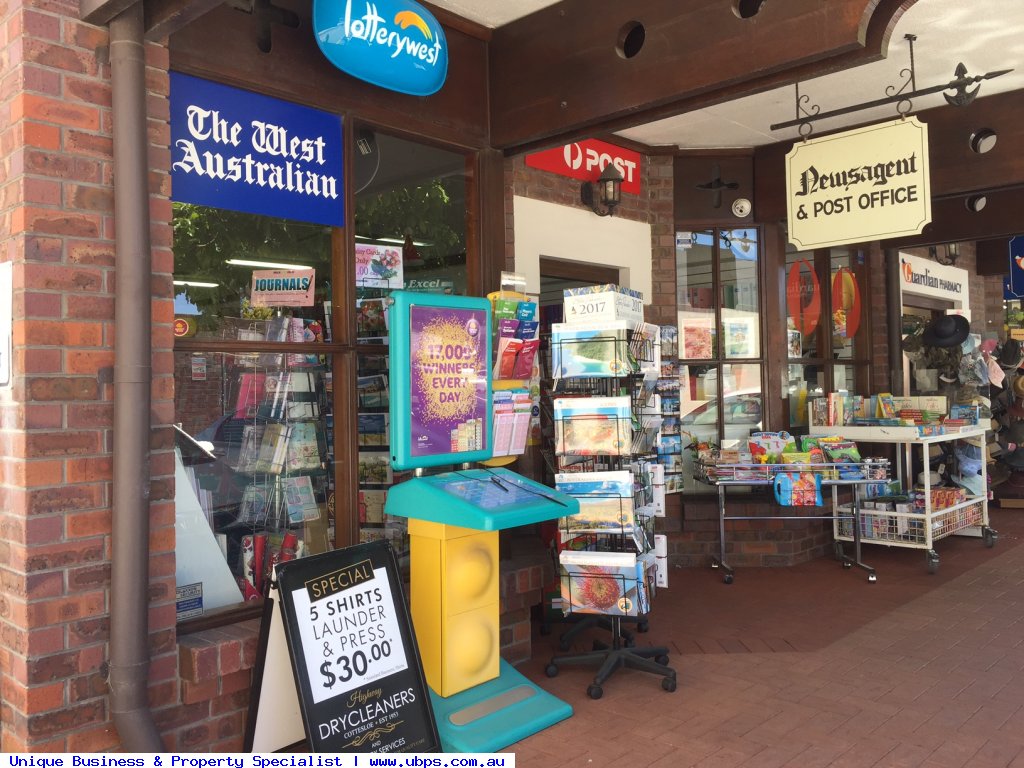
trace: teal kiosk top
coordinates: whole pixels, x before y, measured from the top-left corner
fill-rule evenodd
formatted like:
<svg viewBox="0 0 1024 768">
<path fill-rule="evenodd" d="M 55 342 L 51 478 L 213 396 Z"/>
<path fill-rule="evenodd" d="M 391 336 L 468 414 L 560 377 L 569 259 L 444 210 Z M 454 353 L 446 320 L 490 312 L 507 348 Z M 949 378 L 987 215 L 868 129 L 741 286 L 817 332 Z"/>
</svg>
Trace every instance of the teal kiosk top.
<svg viewBox="0 0 1024 768">
<path fill-rule="evenodd" d="M 392 467 L 399 470 L 468 465 L 493 457 L 491 385 L 491 304 L 487 299 L 400 291 L 393 293 L 389 310 L 391 407 L 389 437 Z M 479 587 L 460 582 L 458 594 L 472 594 L 494 610 L 472 609 L 464 618 L 487 626 L 483 632 L 441 631 L 445 623 L 462 620 L 439 606 L 448 591 L 429 544 L 416 545 L 423 536 L 413 535 L 411 567 L 412 613 L 424 659 L 442 747 L 449 752 L 494 752 L 572 715 L 571 706 L 539 688 L 499 656 L 499 580 L 493 577 Z M 480 532 L 471 536 L 489 540 L 462 553 L 490 558 L 488 572 L 497 573 L 497 531 L 559 518 L 580 511 L 577 499 L 503 468 L 464 468 L 439 474 L 418 476 L 389 488 L 385 505 L 386 514 L 414 519 L 442 530 L 446 525 Z M 467 656 L 444 645 L 479 637 L 491 637 L 490 648 L 473 650 L 497 661 L 496 674 L 470 676 L 465 685 L 448 685 L 442 665 Z M 447 553 L 454 560 L 462 549 Z M 436 545 L 448 546 L 442 536 Z"/>
<path fill-rule="evenodd" d="M 579 500 L 503 468 L 479 468 L 414 478 L 391 488 L 387 500 L 388 513 L 438 523 L 488 531 L 499 530 L 541 522 L 577 513 L 579 509 Z"/>
</svg>

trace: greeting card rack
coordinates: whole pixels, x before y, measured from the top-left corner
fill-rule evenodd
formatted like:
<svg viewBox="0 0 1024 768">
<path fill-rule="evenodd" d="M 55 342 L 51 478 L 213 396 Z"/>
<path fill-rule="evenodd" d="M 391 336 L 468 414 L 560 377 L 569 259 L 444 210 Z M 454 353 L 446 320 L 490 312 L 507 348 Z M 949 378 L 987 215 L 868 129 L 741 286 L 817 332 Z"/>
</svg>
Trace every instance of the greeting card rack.
<svg viewBox="0 0 1024 768">
<path fill-rule="evenodd" d="M 565 332 L 591 336 L 566 342 L 552 336 L 554 452 L 557 458 L 555 487 L 581 501 L 579 514 L 559 520 L 562 549 L 559 554 L 562 610 L 570 617 L 584 617 L 561 638 L 560 649 L 568 650 L 568 641 L 585 627 L 597 625 L 610 628 L 610 643 L 595 642 L 593 651 L 554 656 L 545 669 L 547 676 L 556 676 L 561 666 L 598 666 L 586 693 L 595 700 L 603 695 L 603 685 L 618 668 L 636 669 L 660 676 L 663 690 L 676 691 L 677 679 L 665 647 L 636 647 L 633 636 L 623 631 L 623 623 L 635 621 L 639 629 L 645 628 L 655 585 L 655 557 L 652 544 L 654 482 L 649 458 L 657 435 L 657 424 L 639 416 L 645 389 L 638 381 L 659 357 L 654 340 L 647 333 L 568 328 Z"/>
<path fill-rule="evenodd" d="M 734 581 L 734 570 L 726 561 L 726 520 L 815 520 L 850 521 L 854 553 L 852 558 L 840 549 L 835 552 L 845 570 L 855 566 L 866 571 L 868 582 L 873 583 L 877 580 L 875 569 L 861 561 L 861 523 L 862 489 L 866 484 L 884 482 L 889 478 L 889 461 L 885 459 L 867 459 L 858 463 L 767 464 L 747 463 L 718 463 L 714 453 L 698 458 L 694 466 L 694 479 L 717 488 L 719 517 L 719 556 L 712 559 L 712 567 L 723 569 L 723 583 L 730 584 Z M 731 486 L 771 486 L 778 475 L 784 473 L 810 473 L 819 477 L 822 486 L 832 490 L 832 513 L 827 515 L 806 514 L 741 516 L 726 514 L 726 489 Z M 853 497 L 846 513 L 838 505 L 838 491 L 843 488 L 850 489 Z"/>
</svg>

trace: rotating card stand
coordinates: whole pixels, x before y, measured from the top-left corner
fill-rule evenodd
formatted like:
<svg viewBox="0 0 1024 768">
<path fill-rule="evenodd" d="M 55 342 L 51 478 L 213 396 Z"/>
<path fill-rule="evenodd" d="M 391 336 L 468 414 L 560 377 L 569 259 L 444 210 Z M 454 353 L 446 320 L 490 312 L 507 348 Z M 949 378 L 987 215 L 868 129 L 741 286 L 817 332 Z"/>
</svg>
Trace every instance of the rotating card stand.
<svg viewBox="0 0 1024 768">
<path fill-rule="evenodd" d="M 877 580 L 875 569 L 861 561 L 861 487 L 867 484 L 886 481 L 889 477 L 889 460 L 876 459 L 855 463 L 772 464 L 735 463 L 722 464 L 699 458 L 694 467 L 695 479 L 717 487 L 719 516 L 719 557 L 712 559 L 712 568 L 722 568 L 724 584 L 732 584 L 735 570 L 726 562 L 726 520 L 811 520 L 850 521 L 853 529 L 854 556 L 850 557 L 837 547 L 836 555 L 845 570 L 855 566 L 866 571 L 871 584 Z M 771 486 L 778 474 L 809 472 L 821 476 L 821 486 L 831 488 L 833 512 L 828 515 L 764 515 L 746 516 L 726 515 L 726 489 L 731 486 Z M 849 487 L 853 496 L 850 514 L 840 514 L 837 503 L 838 488 Z M 859 472 L 860 478 L 848 476 Z"/>
<path fill-rule="evenodd" d="M 603 696 L 603 685 L 617 669 L 628 668 L 662 676 L 662 688 L 673 692 L 677 686 L 676 670 L 668 666 L 668 648 L 633 648 L 633 636 L 623 631 L 624 621 L 634 621 L 644 630 L 650 606 L 648 575 L 653 573 L 654 555 L 648 530 L 649 518 L 636 510 L 653 501 L 653 481 L 641 485 L 635 498 L 627 495 L 566 491 L 581 501 L 580 514 L 560 520 L 564 540 L 591 536 L 603 549 L 582 551 L 564 550 L 559 555 L 562 606 L 567 615 L 582 618 L 564 634 L 559 647 L 565 651 L 572 639 L 584 629 L 595 625 L 610 629 L 610 644 L 595 642 L 592 652 L 553 656 L 545 671 L 548 676 L 556 676 L 561 666 L 598 666 L 598 670 L 586 691 L 593 700 Z M 570 396 L 552 406 L 556 454 L 573 456 L 574 464 L 591 462 L 594 469 L 622 470 L 632 457 L 649 454 L 657 431 L 636 420 L 641 410 L 640 389 L 629 379 L 641 373 L 645 363 L 656 360 L 653 340 L 628 330 L 620 334 L 599 332 L 588 339 L 552 339 L 553 393 Z M 588 516 L 587 501 L 604 507 L 599 524 L 581 522 Z M 592 400 L 575 403 L 570 395 L 589 395 Z M 589 474 L 572 472 L 566 478 L 580 477 L 582 483 Z M 586 361 L 600 356 L 604 352 L 600 363 Z M 574 482 L 559 479 L 559 487 Z M 589 404 L 597 412 L 586 412 Z"/>
<path fill-rule="evenodd" d="M 654 555 L 646 532 L 647 520 L 630 512 L 633 522 L 597 532 L 572 528 L 565 531 L 567 536 L 594 536 L 607 537 L 608 550 L 586 551 L 564 550 L 559 556 L 562 606 L 570 614 L 584 619 L 564 634 L 559 648 L 568 648 L 567 641 L 584 628 L 596 625 L 610 630 L 611 645 L 595 641 L 593 651 L 554 656 L 544 670 L 549 677 L 557 676 L 561 666 L 597 666 L 598 670 L 587 689 L 589 698 L 598 699 L 603 695 L 603 685 L 617 669 L 633 669 L 661 676 L 663 689 L 672 693 L 677 687 L 676 671 L 668 665 L 668 649 L 664 647 L 635 648 L 632 635 L 623 631 L 623 620 L 645 621 L 650 609 Z M 597 496 L 608 501 L 618 500 L 625 518 L 625 498 L 618 496 Z M 586 517 L 585 505 L 581 505 L 581 516 Z M 638 552 L 630 551 L 635 545 Z"/>
</svg>

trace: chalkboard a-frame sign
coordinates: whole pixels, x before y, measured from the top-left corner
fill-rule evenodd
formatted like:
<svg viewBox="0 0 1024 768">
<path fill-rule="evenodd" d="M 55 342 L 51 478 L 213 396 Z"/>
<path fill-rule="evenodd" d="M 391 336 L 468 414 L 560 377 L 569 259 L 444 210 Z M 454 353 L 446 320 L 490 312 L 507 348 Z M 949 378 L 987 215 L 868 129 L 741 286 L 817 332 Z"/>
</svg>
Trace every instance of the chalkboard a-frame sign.
<svg viewBox="0 0 1024 768">
<path fill-rule="evenodd" d="M 442 749 L 394 554 L 387 541 L 375 541 L 288 562 L 277 568 L 277 585 L 283 611 L 284 627 L 293 668 L 308 745 L 311 752 L 433 752 Z"/>
</svg>

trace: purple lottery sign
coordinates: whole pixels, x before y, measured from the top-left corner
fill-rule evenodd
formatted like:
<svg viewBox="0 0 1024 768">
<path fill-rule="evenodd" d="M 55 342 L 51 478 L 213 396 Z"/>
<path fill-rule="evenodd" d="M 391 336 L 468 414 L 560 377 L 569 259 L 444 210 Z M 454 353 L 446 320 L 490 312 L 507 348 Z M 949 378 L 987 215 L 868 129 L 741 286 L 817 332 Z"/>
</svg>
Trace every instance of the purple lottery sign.
<svg viewBox="0 0 1024 768">
<path fill-rule="evenodd" d="M 447 307 L 413 305 L 410 309 L 410 394 L 411 405 L 410 454 L 414 457 L 431 456 L 487 450 L 487 419 L 488 415 L 486 341 L 485 334 L 489 332 L 485 311 Z"/>
</svg>

